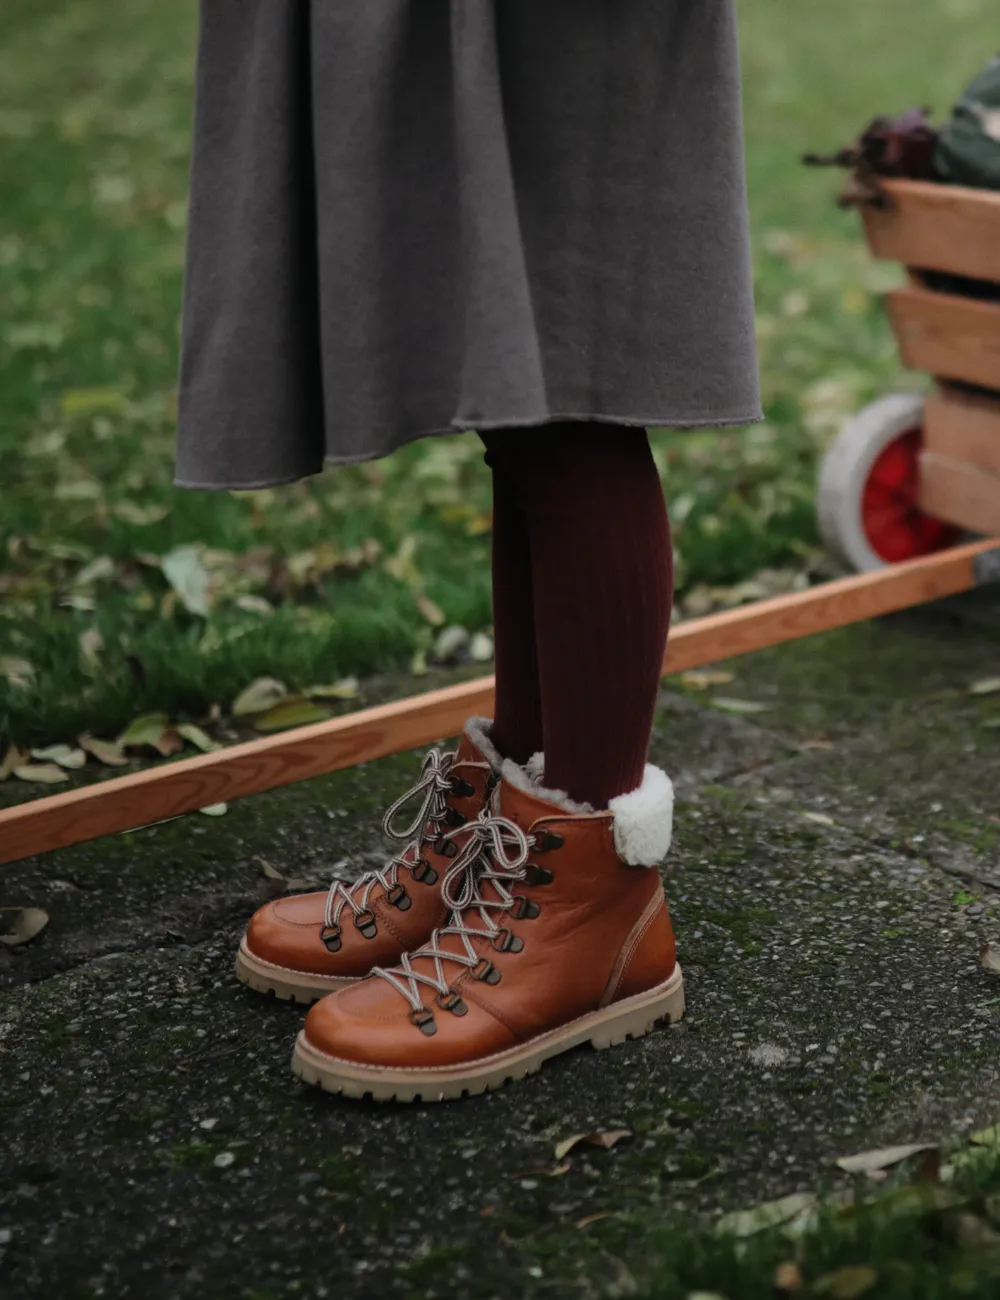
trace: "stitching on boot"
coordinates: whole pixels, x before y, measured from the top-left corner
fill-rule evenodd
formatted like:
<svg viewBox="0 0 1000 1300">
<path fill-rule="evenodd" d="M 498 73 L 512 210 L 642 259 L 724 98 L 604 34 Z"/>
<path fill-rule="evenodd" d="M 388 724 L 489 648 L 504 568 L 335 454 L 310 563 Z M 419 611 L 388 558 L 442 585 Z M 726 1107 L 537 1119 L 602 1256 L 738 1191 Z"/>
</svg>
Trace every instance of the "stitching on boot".
<svg viewBox="0 0 1000 1300">
<path fill-rule="evenodd" d="M 645 934 L 656 918 L 660 906 L 665 903 L 663 888 L 661 884 L 633 927 L 620 952 L 599 1004 L 600 1009 L 613 1002 L 629 964 Z"/>
</svg>

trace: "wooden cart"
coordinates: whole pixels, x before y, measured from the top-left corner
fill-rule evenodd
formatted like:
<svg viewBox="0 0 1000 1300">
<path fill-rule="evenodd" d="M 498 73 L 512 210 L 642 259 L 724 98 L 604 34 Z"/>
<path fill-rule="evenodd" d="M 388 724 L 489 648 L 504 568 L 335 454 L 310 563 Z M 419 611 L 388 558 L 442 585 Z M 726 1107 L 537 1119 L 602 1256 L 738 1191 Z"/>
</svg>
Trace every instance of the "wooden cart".
<svg viewBox="0 0 1000 1300">
<path fill-rule="evenodd" d="M 874 255 L 899 261 L 909 269 L 909 285 L 889 295 L 888 307 L 905 362 L 935 375 L 938 390 L 929 398 L 898 394 L 881 399 L 847 423 L 823 462 L 819 487 L 819 518 L 826 541 L 856 573 L 800 592 L 683 623 L 671 635 L 663 672 L 673 673 L 1000 581 L 1000 543 L 996 540 L 958 542 L 963 531 L 1000 539 L 1000 195 L 936 185 L 895 182 L 887 186 L 889 205 L 863 214 Z M 492 711 L 493 678 L 483 678 L 209 754 L 182 760 L 0 810 L 0 864 L 318 775 L 458 734 L 467 715 Z M 941 274 L 959 278 L 942 289 Z"/>
<path fill-rule="evenodd" d="M 909 284 L 888 294 L 887 308 L 906 365 L 933 374 L 937 389 L 929 398 L 898 393 L 880 399 L 849 421 L 829 450 L 820 472 L 818 507 L 823 540 L 850 567 L 863 572 L 952 546 L 963 532 L 1000 535 L 1000 193 L 923 182 L 893 181 L 885 183 L 887 206 L 863 208 L 864 226 L 873 255 L 905 265 Z"/>
</svg>

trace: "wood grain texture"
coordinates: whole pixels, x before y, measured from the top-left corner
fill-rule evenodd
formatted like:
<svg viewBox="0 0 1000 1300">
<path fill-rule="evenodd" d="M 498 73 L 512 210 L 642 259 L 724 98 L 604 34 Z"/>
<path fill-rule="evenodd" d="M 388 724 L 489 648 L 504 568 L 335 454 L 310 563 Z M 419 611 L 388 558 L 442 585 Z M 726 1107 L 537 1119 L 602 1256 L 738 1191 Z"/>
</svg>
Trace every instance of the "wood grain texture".
<svg viewBox="0 0 1000 1300">
<path fill-rule="evenodd" d="M 491 713 L 494 678 L 484 678 L 306 727 L 0 810 L 0 864 L 301 780 L 459 734 L 468 715 Z M 680 624 L 672 634 L 664 662 L 664 673 L 678 672 L 963 591 L 974 585 L 974 557 L 997 546 L 989 540 L 959 547 L 917 561 L 826 583 L 811 589 Z"/>
<path fill-rule="evenodd" d="M 876 257 L 895 261 L 917 269 L 936 270 L 983 280 L 1000 281 L 1000 193 L 963 187 L 912 181 L 885 181 L 883 187 L 891 204 L 886 210 L 867 206 L 862 209 L 864 224 L 869 246 Z"/>
<path fill-rule="evenodd" d="M 1000 476 L 1000 393 L 996 398 L 945 386 L 927 399 L 925 404 L 923 445 L 926 450 L 951 459 L 964 462 Z"/>
<path fill-rule="evenodd" d="M 1000 475 L 980 468 L 967 462 L 924 450 L 921 454 L 919 503 L 923 510 L 934 517 L 960 526 L 970 531 L 1000 536 Z"/>
<path fill-rule="evenodd" d="M 1000 303 L 986 302 L 914 287 L 897 289 L 887 296 L 888 310 L 904 362 L 908 366 L 943 378 L 976 384 L 988 388 L 1000 388 Z"/>
</svg>

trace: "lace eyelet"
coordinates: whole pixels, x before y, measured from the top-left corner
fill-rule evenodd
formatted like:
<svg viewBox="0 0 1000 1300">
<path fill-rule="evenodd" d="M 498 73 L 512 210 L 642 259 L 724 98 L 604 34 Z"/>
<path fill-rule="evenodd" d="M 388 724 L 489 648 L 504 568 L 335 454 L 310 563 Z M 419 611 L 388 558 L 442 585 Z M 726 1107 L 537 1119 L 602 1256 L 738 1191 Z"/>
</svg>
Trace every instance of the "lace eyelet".
<svg viewBox="0 0 1000 1300">
<path fill-rule="evenodd" d="M 514 895 L 514 906 L 511 911 L 511 915 L 517 919 L 535 919 L 540 913 L 540 907 L 537 903 L 523 895 Z"/>
<path fill-rule="evenodd" d="M 472 978 L 490 985 L 495 985 L 499 983 L 501 979 L 501 972 L 487 959 L 483 956 L 472 971 Z"/>
<path fill-rule="evenodd" d="M 402 911 L 408 910 L 412 906 L 412 901 L 402 884 L 398 882 L 386 893 L 386 901 L 391 905 Z"/>
<path fill-rule="evenodd" d="M 375 938 L 377 934 L 377 922 L 374 913 L 367 909 L 354 916 L 354 925 L 366 939 L 370 940 Z"/>
<path fill-rule="evenodd" d="M 411 869 L 411 874 L 414 879 L 427 885 L 433 885 L 438 880 L 438 875 L 434 868 L 423 858 L 419 858 Z"/>
<path fill-rule="evenodd" d="M 563 847 L 565 842 L 563 836 L 547 830 L 542 830 L 534 835 L 533 840 L 533 848 L 538 852 L 548 852 Z"/>
<path fill-rule="evenodd" d="M 432 1036 L 437 1033 L 437 1028 L 434 1017 L 434 1013 L 430 1010 L 426 1008 L 422 1008 L 418 1011 L 413 1009 L 410 1014 L 410 1021 L 417 1027 L 427 1036 Z"/>
<path fill-rule="evenodd" d="M 340 925 L 334 924 L 335 925 L 323 926 L 320 933 L 320 937 L 326 948 L 332 953 L 338 952 L 342 946 L 341 929 Z"/>
<path fill-rule="evenodd" d="M 458 845 L 453 840 L 442 837 L 435 842 L 433 846 L 435 852 L 447 858 L 451 858 L 457 855 L 458 851 Z"/>
<path fill-rule="evenodd" d="M 454 828 L 458 828 L 467 824 L 468 818 L 458 810 L 450 807 L 445 815 L 444 820 L 446 824 Z"/>
<path fill-rule="evenodd" d="M 523 940 L 504 927 L 491 937 L 491 945 L 497 952 L 520 952 L 524 946 Z"/>
<path fill-rule="evenodd" d="M 549 885 L 554 879 L 554 874 L 549 868 L 533 863 L 528 863 L 525 869 L 524 883 L 531 887 Z"/>
<path fill-rule="evenodd" d="M 445 994 L 438 994 L 436 999 L 437 1005 L 443 1009 L 448 1011 L 457 1016 L 463 1016 L 467 1014 L 468 1008 L 466 1004 L 454 990 L 449 989 Z"/>
<path fill-rule="evenodd" d="M 459 777 L 453 777 L 451 784 L 451 788 L 452 794 L 456 797 L 465 798 L 472 797 L 475 793 L 475 787 L 469 782 L 463 778 Z"/>
</svg>

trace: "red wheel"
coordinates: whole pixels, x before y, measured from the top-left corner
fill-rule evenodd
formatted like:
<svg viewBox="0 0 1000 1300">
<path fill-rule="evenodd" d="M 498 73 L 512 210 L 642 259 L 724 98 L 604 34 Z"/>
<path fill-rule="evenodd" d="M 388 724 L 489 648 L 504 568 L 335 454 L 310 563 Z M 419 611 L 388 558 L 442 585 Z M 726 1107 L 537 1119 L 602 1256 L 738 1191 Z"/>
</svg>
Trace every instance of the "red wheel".
<svg viewBox="0 0 1000 1300">
<path fill-rule="evenodd" d="M 919 505 L 919 457 L 922 440 L 923 399 L 913 395 L 891 395 L 872 403 L 845 424 L 826 454 L 820 470 L 818 504 L 821 533 L 829 548 L 856 571 L 866 571 L 926 555 L 955 544 L 962 531 L 923 512 Z"/>
<path fill-rule="evenodd" d="M 957 528 L 925 514 L 918 505 L 919 483 L 919 455 L 922 444 L 922 429 L 918 426 L 902 432 L 880 452 L 871 468 L 863 490 L 861 505 L 861 524 L 867 540 L 877 555 L 887 563 L 896 563 L 932 553 L 955 543 L 960 535 Z"/>
</svg>

